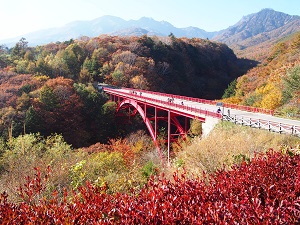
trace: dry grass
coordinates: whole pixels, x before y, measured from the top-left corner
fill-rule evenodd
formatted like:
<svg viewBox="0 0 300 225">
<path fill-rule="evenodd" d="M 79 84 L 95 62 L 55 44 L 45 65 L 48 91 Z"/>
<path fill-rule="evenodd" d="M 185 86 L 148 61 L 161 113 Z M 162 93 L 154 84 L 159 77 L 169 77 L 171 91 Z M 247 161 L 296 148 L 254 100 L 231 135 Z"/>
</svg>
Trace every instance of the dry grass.
<svg viewBox="0 0 300 225">
<path fill-rule="evenodd" d="M 202 139 L 199 137 L 194 138 L 190 145 L 184 147 L 182 151 L 177 153 L 177 157 L 174 161 L 174 165 L 179 162 L 186 169 L 189 174 L 202 175 L 203 171 L 208 173 L 212 173 L 224 167 L 228 169 L 234 164 L 238 163 L 243 159 L 251 159 L 255 153 L 264 152 L 271 148 L 275 150 L 280 150 L 287 146 L 298 146 L 300 143 L 300 139 L 294 136 L 272 133 L 264 130 L 260 130 L 233 124 L 226 122 L 220 122 L 215 128 L 206 138 Z"/>
<path fill-rule="evenodd" d="M 86 179 L 97 185 L 108 184 L 110 192 L 120 191 L 125 192 L 132 188 L 137 190 L 145 183 L 145 179 L 142 175 L 142 171 L 147 169 L 145 166 L 151 162 L 154 167 L 149 169 L 154 169 L 161 173 L 163 172 L 167 178 L 172 178 L 173 174 L 176 170 L 180 172 L 184 167 L 189 174 L 201 176 L 203 171 L 211 173 L 223 167 L 223 165 L 228 168 L 235 163 L 239 163 L 242 158 L 252 158 L 255 152 L 264 152 L 270 148 L 277 150 L 284 150 L 283 146 L 300 146 L 300 139 L 292 136 L 270 133 L 266 131 L 239 126 L 229 123 L 224 122 L 217 125 L 215 129 L 205 138 L 196 137 L 181 145 L 183 150 L 177 148 L 176 156 L 169 167 L 162 166 L 160 158 L 156 150 L 151 145 L 147 145 L 150 141 L 140 133 L 133 135 L 127 139 L 130 147 L 124 145 L 128 142 L 118 142 L 119 145 L 110 146 L 115 151 L 100 151 L 78 150 L 73 149 L 63 141 L 60 136 L 56 136 L 43 139 L 39 136 L 29 135 L 21 136 L 13 140 L 9 146 L 0 145 L 6 148 L 0 158 L 0 193 L 6 191 L 9 195 L 9 199 L 14 202 L 18 202 L 19 198 L 17 192 L 17 188 L 24 185 L 26 176 L 34 177 L 34 167 L 40 167 L 43 175 L 48 165 L 51 167 L 52 171 L 50 178 L 46 185 L 46 189 L 43 195 L 48 198 L 55 188 L 58 192 L 59 196 L 62 196 L 64 188 L 70 190 L 75 181 L 80 185 L 85 183 Z M 125 155 L 131 156 L 131 154 L 124 153 L 124 146 L 134 152 L 130 166 L 126 161 Z M 82 168 L 76 166 L 79 162 L 84 162 Z M 92 145 L 91 150 L 96 147 Z"/>
<path fill-rule="evenodd" d="M 18 187 L 24 187 L 27 176 L 35 178 L 35 167 L 40 168 L 43 179 L 48 165 L 51 169 L 50 179 L 45 182 L 45 189 L 42 194 L 45 198 L 52 196 L 52 192 L 56 190 L 60 199 L 63 195 L 64 188 L 69 191 L 73 188 L 84 185 L 87 180 L 99 186 L 108 185 L 109 192 L 128 192 L 132 188 L 137 190 L 145 183 L 145 179 L 142 175 L 142 167 L 150 161 L 160 171 L 161 162 L 156 150 L 151 144 L 150 138 L 142 132 L 138 132 L 130 135 L 126 140 L 118 140 L 112 141 L 113 145 L 96 144 L 88 148 L 78 149 L 74 149 L 63 140 L 62 136 L 56 135 L 45 139 L 37 134 L 32 134 L 16 137 L 7 145 L 0 139 L 0 193 L 6 192 L 11 202 L 19 202 Z"/>
</svg>

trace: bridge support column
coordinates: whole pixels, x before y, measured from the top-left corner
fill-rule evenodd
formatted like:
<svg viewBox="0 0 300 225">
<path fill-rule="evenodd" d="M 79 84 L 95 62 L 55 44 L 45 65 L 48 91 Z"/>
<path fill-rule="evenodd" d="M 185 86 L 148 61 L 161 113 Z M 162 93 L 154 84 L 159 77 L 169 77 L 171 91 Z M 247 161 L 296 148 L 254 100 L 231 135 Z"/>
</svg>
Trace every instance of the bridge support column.
<svg viewBox="0 0 300 225">
<path fill-rule="evenodd" d="M 154 109 L 155 113 L 154 111 L 155 116 L 153 117 L 155 117 L 154 122 L 154 135 L 156 139 L 157 137 L 157 108 L 155 107 Z"/>
<path fill-rule="evenodd" d="M 178 119 L 177 117 L 182 116 L 172 112 L 171 110 L 161 109 L 156 107 L 150 108 L 151 106 L 147 105 L 147 103 L 140 103 L 135 100 L 131 99 L 124 99 L 118 104 L 117 113 L 121 110 L 129 110 L 125 114 L 126 116 L 128 113 L 128 120 L 131 116 L 135 116 L 138 112 L 139 113 L 147 127 L 154 144 L 158 151 L 159 155 L 162 159 L 166 157 L 169 165 L 170 161 L 171 142 L 176 141 L 177 137 L 181 136 L 184 141 L 186 138 L 188 126 L 188 118 L 182 119 L 183 118 Z M 167 122 L 167 139 L 164 144 L 167 144 L 167 153 L 164 157 L 161 150 L 160 142 L 157 140 L 159 121 Z M 181 124 L 182 122 L 185 123 L 183 127 Z M 161 113 L 160 114 L 160 110 L 165 112 Z M 114 100 L 118 100 L 115 97 Z M 153 113 L 153 108 L 154 110 L 154 116 Z M 120 113 L 120 114 L 125 115 L 121 113 Z"/>
<path fill-rule="evenodd" d="M 147 118 L 147 105 L 145 103 L 144 108 L 144 112 Z"/>
<path fill-rule="evenodd" d="M 184 132 L 187 133 L 188 129 L 188 118 L 186 117 L 183 119 L 185 120 L 184 123 Z"/>
<path fill-rule="evenodd" d="M 167 154 L 169 155 L 167 155 L 168 165 L 170 164 L 170 150 L 171 134 L 171 117 L 170 113 L 171 114 L 169 110 L 168 112 L 168 138 L 167 143 L 168 141 L 167 146 L 167 152 L 168 150 Z"/>
</svg>

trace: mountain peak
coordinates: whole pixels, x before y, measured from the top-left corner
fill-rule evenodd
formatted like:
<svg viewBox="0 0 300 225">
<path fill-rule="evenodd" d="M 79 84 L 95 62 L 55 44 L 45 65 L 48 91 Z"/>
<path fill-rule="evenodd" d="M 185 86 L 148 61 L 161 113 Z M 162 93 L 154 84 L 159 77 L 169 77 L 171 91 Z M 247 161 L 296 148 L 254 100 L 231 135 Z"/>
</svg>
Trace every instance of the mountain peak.
<svg viewBox="0 0 300 225">
<path fill-rule="evenodd" d="M 278 12 L 272 9 L 264 9 L 256 13 L 245 16 L 236 24 L 232 26 L 225 30 L 222 35 L 228 37 L 232 37 L 239 34 L 239 39 L 245 40 L 246 39 L 252 37 L 261 33 L 270 32 L 284 26 L 289 23 L 295 20 L 300 20 L 300 16 L 293 16 L 280 12 Z M 222 41 L 223 38 L 218 37 L 217 39 Z M 236 43 L 236 40 L 232 41 Z"/>
<path fill-rule="evenodd" d="M 293 16 L 267 8 L 268 9 L 263 9 L 257 13 L 254 13 L 243 17 L 239 22 L 223 31 L 222 33 L 213 39 L 217 41 L 222 42 L 228 45 L 237 52 L 240 51 L 246 52 L 244 50 L 249 47 L 260 45 L 263 43 L 270 43 L 275 41 L 288 35 L 300 30 L 300 16 Z"/>
<path fill-rule="evenodd" d="M 277 12 L 273 9 L 271 8 L 265 8 L 260 11 L 257 13 L 268 12 Z"/>
<path fill-rule="evenodd" d="M 142 17 L 138 20 L 143 21 L 156 21 L 151 17 Z"/>
<path fill-rule="evenodd" d="M 264 23 L 267 21 L 265 20 L 272 21 L 275 23 L 277 23 L 277 26 L 280 26 L 288 21 L 292 19 L 296 19 L 298 17 L 299 20 L 300 16 L 295 16 L 297 17 L 288 14 L 282 13 L 284 12 L 279 12 L 269 8 L 264 8 L 266 9 L 263 9 L 257 13 L 254 13 L 247 16 L 244 16 L 243 19 L 238 22 L 239 23 L 246 21 L 252 20 L 253 22 L 257 22 Z"/>
</svg>

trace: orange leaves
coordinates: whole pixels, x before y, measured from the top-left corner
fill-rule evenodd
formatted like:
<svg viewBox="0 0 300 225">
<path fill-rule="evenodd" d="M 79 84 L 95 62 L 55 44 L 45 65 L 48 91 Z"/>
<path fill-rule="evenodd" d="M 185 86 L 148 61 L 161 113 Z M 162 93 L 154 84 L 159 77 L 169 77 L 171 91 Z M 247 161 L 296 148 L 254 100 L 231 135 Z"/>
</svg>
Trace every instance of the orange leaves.
<svg viewBox="0 0 300 225">
<path fill-rule="evenodd" d="M 110 144 L 111 152 L 118 152 L 122 154 L 125 161 L 127 165 L 129 165 L 133 163 L 135 159 L 135 155 L 134 152 L 128 144 L 126 140 L 116 139 L 110 139 Z"/>
<path fill-rule="evenodd" d="M 45 84 L 52 88 L 57 87 L 55 86 L 61 85 L 71 88 L 72 88 L 73 82 L 74 84 L 74 80 L 71 79 L 67 79 L 63 77 L 56 77 L 58 78 L 48 80 Z"/>
</svg>

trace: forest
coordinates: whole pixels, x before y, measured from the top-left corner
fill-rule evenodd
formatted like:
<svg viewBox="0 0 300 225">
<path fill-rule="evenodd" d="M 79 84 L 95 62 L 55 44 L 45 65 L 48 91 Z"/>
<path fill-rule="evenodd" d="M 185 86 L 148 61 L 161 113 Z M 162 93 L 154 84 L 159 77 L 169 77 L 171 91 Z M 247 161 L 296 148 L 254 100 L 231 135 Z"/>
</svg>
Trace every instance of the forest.
<svg viewBox="0 0 300 225">
<path fill-rule="evenodd" d="M 102 35 L 95 38 L 83 37 L 79 39 L 33 47 L 29 47 L 24 37 L 12 49 L 0 46 L 0 194 L 0 222 L 6 224 L 34 223 L 61 224 L 95 223 L 104 224 L 130 224 L 134 223 L 173 224 L 213 223 L 224 224 L 239 221 L 243 224 L 251 223 L 294 224 L 299 223 L 300 186 L 299 173 L 299 138 L 286 135 L 276 134 L 222 122 L 205 138 L 201 138 L 201 122 L 192 121 L 188 139 L 174 144 L 171 163 L 167 167 L 160 159 L 140 118 L 136 117 L 131 126 L 120 126 L 120 120 L 115 115 L 116 103 L 110 101 L 104 93 L 98 91 L 97 84 L 101 83 L 208 99 L 221 99 L 225 102 L 255 106 L 275 110 L 278 115 L 294 117 L 299 116 L 300 96 L 299 52 L 300 32 L 275 44 L 267 59 L 262 62 L 237 58 L 232 50 L 224 44 L 202 39 L 177 38 L 172 34 L 167 37 L 121 37 Z M 189 206 L 197 204 L 195 208 Z"/>
<path fill-rule="evenodd" d="M 0 100 L 1 115 L 0 133 L 4 138 L 14 137 L 20 134 L 40 132 L 44 137 L 54 133 L 63 134 L 66 141 L 76 147 L 88 146 L 97 142 L 107 142 L 108 137 L 113 138 L 125 132 L 118 130 L 113 114 L 114 106 L 111 102 L 107 103 L 106 97 L 95 89 L 97 82 L 104 82 L 111 85 L 136 88 L 211 99 L 220 98 L 229 83 L 254 65 L 250 60 L 239 60 L 226 45 L 214 43 L 204 39 L 178 39 L 173 34 L 165 40 L 146 36 L 126 38 L 105 36 L 91 39 L 83 37 L 79 40 L 72 40 L 61 43 L 51 43 L 45 46 L 29 47 L 24 37 L 13 48 L 9 50 L 2 47 L 0 62 L 1 63 L 0 80 L 1 93 Z"/>
</svg>

